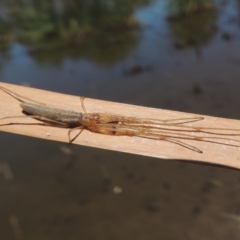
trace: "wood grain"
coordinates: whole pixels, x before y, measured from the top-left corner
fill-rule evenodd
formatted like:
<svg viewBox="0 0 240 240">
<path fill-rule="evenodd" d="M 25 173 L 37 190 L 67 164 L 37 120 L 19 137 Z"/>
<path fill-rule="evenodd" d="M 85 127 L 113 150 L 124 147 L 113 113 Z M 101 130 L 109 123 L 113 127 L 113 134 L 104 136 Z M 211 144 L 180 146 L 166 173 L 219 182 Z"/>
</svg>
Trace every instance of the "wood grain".
<svg viewBox="0 0 240 240">
<path fill-rule="evenodd" d="M 186 142 L 202 150 L 204 153 L 198 153 L 169 142 L 126 136 L 111 136 L 93 133 L 85 129 L 78 138 L 73 142 L 76 144 L 136 154 L 154 157 L 162 159 L 174 159 L 196 161 L 223 165 L 229 167 L 240 168 L 240 147 L 236 147 L 196 141 L 184 140 Z M 188 126 L 209 127 L 219 128 L 240 129 L 240 121 L 236 120 L 213 117 L 173 111 L 143 107 L 112 102 L 98 100 L 86 98 L 84 103 L 87 110 L 90 113 L 94 112 L 118 114 L 126 116 L 160 119 L 169 119 L 184 118 L 200 116 L 204 117 L 204 120 L 194 123 L 189 123 Z M 77 111 L 81 111 L 80 96 L 73 96 L 31 88 L 3 83 L 0 82 L 0 85 L 8 89 L 21 95 L 42 103 L 55 107 Z M 0 126 L 0 130 L 13 133 L 49 140 L 64 142 L 68 142 L 67 129 L 49 126 L 27 125 L 22 125 L 18 124 L 16 125 Z M 10 116 L 23 116 L 22 111 L 17 100 L 0 90 L 0 118 Z M 1 124 L 10 122 L 23 123 L 35 123 L 39 121 L 29 118 L 16 118 L 1 120 Z M 240 135 L 233 138 L 240 141 Z M 226 139 L 227 144 L 232 142 Z M 228 133 L 236 133 L 236 131 L 231 131 Z"/>
</svg>

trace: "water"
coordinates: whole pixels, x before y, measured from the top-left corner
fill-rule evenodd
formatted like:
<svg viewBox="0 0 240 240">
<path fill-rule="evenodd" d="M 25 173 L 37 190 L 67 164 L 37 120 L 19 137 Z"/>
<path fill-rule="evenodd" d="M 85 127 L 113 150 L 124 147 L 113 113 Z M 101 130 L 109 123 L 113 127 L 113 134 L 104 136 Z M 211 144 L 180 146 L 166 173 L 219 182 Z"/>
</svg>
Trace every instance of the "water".
<svg viewBox="0 0 240 240">
<path fill-rule="evenodd" d="M 168 2 L 163 0 L 154 2 L 140 1 L 128 5 L 122 1 L 112 1 L 100 8 L 83 1 L 72 1 L 70 5 L 62 1 L 53 1 L 55 7 L 50 7 L 46 1 L 39 5 L 32 1 L 24 1 L 13 6 L 1 3 L 0 14 L 3 36 L 0 55 L 0 79 L 5 82 L 30 85 L 37 88 L 106 100 L 208 115 L 239 119 L 239 87 L 240 65 L 239 2 L 235 0 L 227 1 L 217 1 L 217 11 L 204 13 L 199 16 L 193 16 L 187 21 L 171 22 L 166 20 Z M 193 239 L 238 239 L 238 224 L 234 217 L 239 215 L 239 171 L 213 166 L 174 161 L 168 161 L 78 146 L 72 146 L 0 132 L 1 163 L 9 163 L 15 179 L 7 182 L 2 173 L 0 178 L 1 208 L 0 239 L 111 239 Z M 14 237 L 14 227 L 10 224 L 12 217 L 17 217 L 22 232 Z M 115 185 L 123 189 L 122 194 L 113 194 Z M 5 10 L 8 6 L 15 14 L 11 15 Z M 134 17 L 140 25 L 135 27 Z M 20 17 L 27 20 L 17 21 Z"/>
</svg>

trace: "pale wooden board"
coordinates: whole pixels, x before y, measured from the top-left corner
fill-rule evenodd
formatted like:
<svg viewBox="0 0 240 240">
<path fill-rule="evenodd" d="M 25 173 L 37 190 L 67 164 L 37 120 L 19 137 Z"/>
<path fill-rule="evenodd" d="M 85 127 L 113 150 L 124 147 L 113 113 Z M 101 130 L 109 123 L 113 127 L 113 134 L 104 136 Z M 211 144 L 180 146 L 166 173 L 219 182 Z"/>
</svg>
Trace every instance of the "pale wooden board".
<svg viewBox="0 0 240 240">
<path fill-rule="evenodd" d="M 111 136 L 93 133 L 89 132 L 88 130 L 84 130 L 78 138 L 73 142 L 76 144 L 118 151 L 154 157 L 162 159 L 173 159 L 198 161 L 223 165 L 231 167 L 240 168 L 240 147 L 235 147 L 195 141 L 184 141 L 202 150 L 202 154 L 190 150 L 169 142 L 126 136 Z M 86 98 L 84 102 L 88 113 L 96 112 L 103 113 L 119 114 L 125 116 L 131 116 L 143 118 L 165 119 L 184 118 L 202 116 L 193 114 L 144 107 L 104 101 Z M 73 96 L 31 88 L 8 84 L 0 82 L 0 86 L 7 88 L 12 91 L 29 98 L 58 108 L 81 111 L 80 96 Z M 32 125 L 10 125 L 8 126 L 0 126 L 0 130 L 44 139 L 64 142 L 68 142 L 67 129 L 62 128 Z M 18 101 L 0 90 L 0 118 L 8 116 L 23 116 L 20 106 Z M 240 121 L 207 116 L 203 116 L 205 120 L 194 123 L 189 123 L 188 126 L 209 127 L 223 128 L 240 129 Z M 33 119 L 25 118 L 10 119 L 1 120 L 1 123 L 14 122 L 34 123 L 39 121 Z M 240 141 L 240 135 L 233 138 Z M 230 143 L 231 141 L 226 140 L 226 143 Z"/>
</svg>

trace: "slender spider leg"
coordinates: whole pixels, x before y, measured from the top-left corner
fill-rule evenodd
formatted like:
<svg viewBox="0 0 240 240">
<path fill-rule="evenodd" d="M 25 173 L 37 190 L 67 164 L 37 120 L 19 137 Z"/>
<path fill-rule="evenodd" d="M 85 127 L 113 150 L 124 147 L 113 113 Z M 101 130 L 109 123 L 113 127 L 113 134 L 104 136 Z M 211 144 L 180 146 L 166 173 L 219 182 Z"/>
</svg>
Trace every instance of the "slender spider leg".
<svg viewBox="0 0 240 240">
<path fill-rule="evenodd" d="M 85 127 L 83 126 L 79 126 L 81 127 L 72 128 L 74 129 L 69 129 L 68 134 L 69 143 L 71 143 L 81 134 Z M 79 133 L 72 139 L 71 140 L 71 136 L 70 136 L 72 131 L 77 130 L 75 129 L 80 129 Z"/>
<path fill-rule="evenodd" d="M 228 143 L 220 142 L 221 140 L 224 141 L 228 140 L 234 142 L 239 143 L 240 141 L 238 140 L 227 138 L 216 137 L 212 136 L 194 136 L 190 134 L 179 133 L 177 134 L 173 132 L 160 131 L 156 132 L 152 132 L 147 129 L 143 127 L 131 126 L 115 124 L 95 124 L 97 125 L 88 126 L 87 129 L 93 132 L 98 133 L 110 135 L 125 136 L 133 136 L 151 139 L 155 140 L 159 140 L 171 142 L 177 144 L 194 151 L 197 152 L 201 153 L 202 151 L 195 147 L 180 140 L 191 140 L 201 142 L 205 142 L 217 144 L 223 144 L 227 146 L 238 147 L 240 147 L 240 145 Z"/>
<path fill-rule="evenodd" d="M 204 117 L 195 117 L 191 118 L 182 118 L 176 119 L 160 120 L 164 123 L 170 124 L 173 125 L 180 125 L 182 124 L 195 122 L 204 120 Z M 177 123 L 174 123 L 175 121 Z M 172 121 L 173 123 L 171 123 Z"/>
<path fill-rule="evenodd" d="M 14 118 L 31 118 L 42 121 L 42 122 L 46 124 L 41 124 L 45 126 L 55 126 L 57 125 L 58 127 L 67 128 L 68 126 L 67 124 L 57 121 L 51 119 L 36 115 L 28 115 L 26 116 L 16 116 L 6 117 L 0 118 L 0 120 L 2 120 Z M 17 123 L 9 122 L 11 123 L 1 124 L 0 125 L 0 126 L 13 125 L 23 125 L 27 124 L 32 125 L 41 125 L 40 123 Z"/>
<path fill-rule="evenodd" d="M 161 139 L 161 140 L 176 144 L 188 149 L 199 153 L 203 153 L 204 152 L 199 149 L 189 144 L 179 141 L 174 139 L 174 140 L 170 138 L 169 139 L 167 138 L 165 139 Z"/>
<path fill-rule="evenodd" d="M 84 101 L 85 97 L 83 96 L 81 96 L 80 99 L 81 103 L 81 107 L 82 107 L 84 113 L 87 113 L 86 110 L 84 103 Z"/>
<path fill-rule="evenodd" d="M 28 101 L 43 105 L 47 105 L 42 103 L 41 103 L 26 97 L 25 97 L 13 92 L 12 91 L 1 86 L 0 85 L 0 89 L 4 92 L 11 96 L 17 100 L 24 103 L 26 101 L 21 100 L 23 99 L 28 100 Z"/>
</svg>

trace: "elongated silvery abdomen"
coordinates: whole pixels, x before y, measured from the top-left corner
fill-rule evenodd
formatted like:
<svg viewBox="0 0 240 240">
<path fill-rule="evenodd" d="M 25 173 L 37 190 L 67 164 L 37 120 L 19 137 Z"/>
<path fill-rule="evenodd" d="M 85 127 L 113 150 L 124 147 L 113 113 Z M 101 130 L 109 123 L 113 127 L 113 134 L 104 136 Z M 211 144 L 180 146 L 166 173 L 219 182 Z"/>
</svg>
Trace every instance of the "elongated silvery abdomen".
<svg viewBox="0 0 240 240">
<path fill-rule="evenodd" d="M 62 123 L 71 127 L 79 126 L 80 124 L 79 122 L 82 116 L 82 113 L 69 110 L 65 110 L 47 106 L 39 104 L 31 103 L 26 103 L 24 102 L 20 104 L 20 105 L 24 112 L 35 116 L 40 116 L 37 119 L 43 118 L 50 119 L 57 122 Z"/>
</svg>

